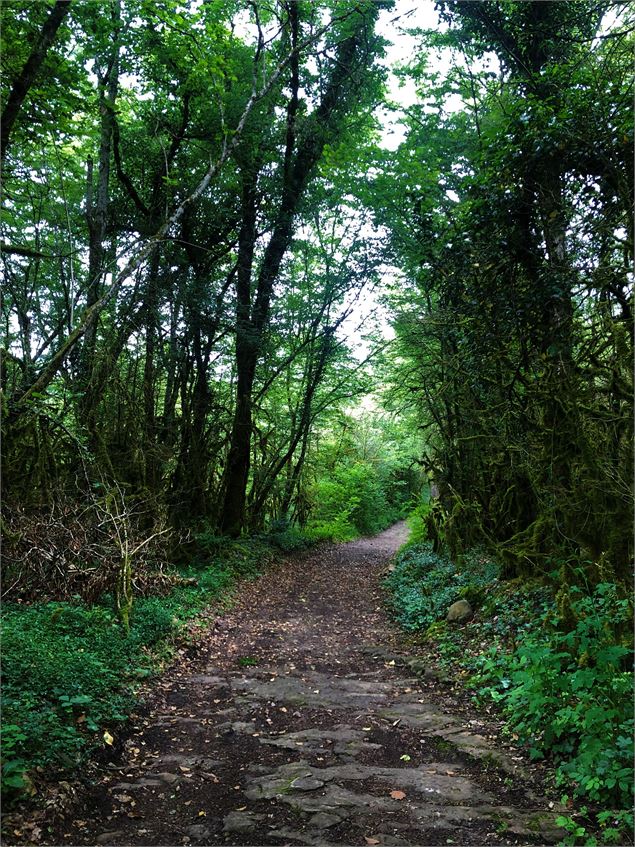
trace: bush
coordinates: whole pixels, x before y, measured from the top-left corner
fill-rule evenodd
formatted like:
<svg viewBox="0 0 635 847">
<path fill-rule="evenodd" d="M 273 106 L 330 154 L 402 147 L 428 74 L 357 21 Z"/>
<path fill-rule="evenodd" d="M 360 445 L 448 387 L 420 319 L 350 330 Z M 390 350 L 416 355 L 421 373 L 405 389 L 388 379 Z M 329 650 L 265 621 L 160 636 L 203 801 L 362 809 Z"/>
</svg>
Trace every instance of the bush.
<svg viewBox="0 0 635 847">
<path fill-rule="evenodd" d="M 204 536 L 198 540 L 201 557 L 185 574 L 195 576 L 197 585 L 179 587 L 164 597 L 139 598 L 135 600 L 128 637 L 117 621 L 111 596 L 104 596 L 99 605 L 90 606 L 80 603 L 4 604 L 2 625 L 3 637 L 2 687 L 3 691 L 3 740 L 2 781 L 3 791 L 8 798 L 28 784 L 28 773 L 34 766 L 48 766 L 60 770 L 75 767 L 90 748 L 101 741 L 104 731 L 125 720 L 133 702 L 134 682 L 151 674 L 155 660 L 150 649 L 165 642 L 177 629 L 179 625 L 214 600 L 226 596 L 238 578 L 254 577 L 273 556 L 271 547 L 261 540 L 221 541 Z M 214 558 L 205 558 L 205 549 L 214 554 Z"/>
<path fill-rule="evenodd" d="M 530 745 L 530 752 L 535 758 L 550 753 L 558 763 L 557 776 L 559 784 L 572 783 L 576 795 L 598 802 L 630 804 L 632 790 L 633 732 L 632 705 L 632 674 L 627 669 L 627 660 L 631 655 L 630 648 L 617 642 L 616 633 L 632 618 L 630 601 L 618 597 L 615 584 L 599 584 L 591 596 L 584 596 L 580 590 L 572 588 L 571 608 L 577 622 L 570 632 L 559 631 L 553 618 L 547 618 L 494 674 L 490 670 L 489 679 L 496 678 L 496 685 L 488 690 L 491 697 L 500 702 L 512 729 Z M 481 680 L 485 682 L 489 674 L 481 674 Z"/>
<path fill-rule="evenodd" d="M 389 504 L 387 492 L 396 497 L 393 483 L 388 475 L 384 479 L 371 463 L 356 462 L 337 467 L 331 476 L 317 480 L 311 493 L 311 519 L 308 526 L 308 536 L 314 540 L 330 539 L 336 541 L 348 541 L 360 535 L 372 535 L 378 533 L 400 517 L 400 508 Z"/>
<path fill-rule="evenodd" d="M 291 552 L 304 549 L 310 546 L 312 542 L 305 531 L 301 529 L 287 520 L 279 520 L 274 522 L 270 525 L 266 540 L 284 552 Z"/>
<path fill-rule="evenodd" d="M 478 553 L 464 560 L 460 570 L 448 558 L 433 552 L 430 544 L 413 544 L 407 546 L 398 554 L 394 570 L 385 582 L 392 595 L 391 603 L 398 621 L 406 629 L 411 631 L 425 629 L 436 622 L 444 619 L 450 604 L 463 597 L 477 606 L 484 597 L 487 589 L 497 579 L 498 567 Z"/>
<path fill-rule="evenodd" d="M 140 600 L 130 640 L 126 638 L 113 613 L 101 607 L 89 608 L 80 605 L 47 603 L 28 607 L 6 606 L 3 613 L 3 661 L 2 672 L 4 733 L 9 732 L 10 746 L 3 749 L 3 781 L 5 789 L 19 788 L 26 766 L 45 765 L 54 761 L 65 767 L 79 762 L 79 755 L 88 738 L 96 739 L 100 728 L 123 719 L 129 706 L 129 699 L 119 692 L 122 677 L 128 677 L 139 643 L 147 640 L 138 624 L 148 627 L 148 619 L 144 620 L 144 602 Z M 20 774 L 15 772 L 19 762 Z"/>
<path fill-rule="evenodd" d="M 406 546 L 423 545 L 428 541 L 428 533 L 427 518 L 431 509 L 430 503 L 420 503 L 411 511 L 407 518 L 407 522 L 410 532 Z"/>
<path fill-rule="evenodd" d="M 528 746 L 533 758 L 550 757 L 556 766 L 556 781 L 578 797 L 613 809 L 596 817 L 606 832 L 607 843 L 614 843 L 629 815 L 618 808 L 631 807 L 633 778 L 632 650 L 623 633 L 631 633 L 632 605 L 611 582 L 598 585 L 590 595 L 577 588 L 564 589 L 567 594 L 567 619 L 574 622 L 569 628 L 559 614 L 553 590 L 535 581 L 498 582 L 498 568 L 476 550 L 462 557 L 460 569 L 425 545 L 413 544 L 402 550 L 386 583 L 397 619 L 407 630 L 424 630 L 428 638 L 439 643 L 442 661 L 476 672 L 469 680 L 477 697 L 496 701 L 506 716 L 508 731 Z M 456 630 L 441 623 L 448 606 L 461 595 L 482 608 L 479 617 L 469 628 Z M 491 645 L 483 652 L 483 641 Z"/>
</svg>

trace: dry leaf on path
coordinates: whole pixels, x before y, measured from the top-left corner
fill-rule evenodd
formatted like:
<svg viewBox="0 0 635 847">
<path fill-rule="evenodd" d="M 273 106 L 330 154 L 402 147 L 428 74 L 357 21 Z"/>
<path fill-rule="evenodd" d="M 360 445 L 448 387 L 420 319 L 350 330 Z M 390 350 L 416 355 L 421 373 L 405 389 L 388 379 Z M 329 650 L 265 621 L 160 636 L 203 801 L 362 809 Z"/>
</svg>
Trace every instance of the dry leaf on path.
<svg viewBox="0 0 635 847">
<path fill-rule="evenodd" d="M 391 792 L 390 790 L 390 795 L 393 799 L 398 800 L 404 800 L 406 797 L 406 793 L 400 790 L 392 790 Z"/>
</svg>

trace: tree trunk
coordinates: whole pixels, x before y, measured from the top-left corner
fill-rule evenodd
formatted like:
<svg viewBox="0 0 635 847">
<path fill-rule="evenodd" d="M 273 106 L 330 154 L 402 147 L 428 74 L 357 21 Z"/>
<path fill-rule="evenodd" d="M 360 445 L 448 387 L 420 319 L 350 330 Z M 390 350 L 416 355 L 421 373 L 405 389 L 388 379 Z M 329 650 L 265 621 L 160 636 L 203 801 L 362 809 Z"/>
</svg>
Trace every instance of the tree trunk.
<svg viewBox="0 0 635 847">
<path fill-rule="evenodd" d="M 1 116 L 0 122 L 2 129 L 0 144 L 0 159 L 3 163 L 10 144 L 11 132 L 26 97 L 33 84 L 60 27 L 70 8 L 71 0 L 57 0 L 44 24 L 37 40 L 22 70 L 14 83 Z"/>
<path fill-rule="evenodd" d="M 89 158 L 87 168 L 86 216 L 89 234 L 87 309 L 94 309 L 101 296 L 101 280 L 104 270 L 104 246 L 108 217 L 111 160 L 116 97 L 118 89 L 120 44 L 119 39 L 120 9 L 119 0 L 112 6 L 113 32 L 113 43 L 106 70 L 99 78 L 100 141 L 96 201 L 93 197 L 93 161 Z M 82 420 L 94 442 L 97 438 L 97 425 L 96 418 L 99 396 L 92 390 L 94 386 L 92 378 L 95 362 L 95 353 L 97 333 L 97 321 L 86 327 L 79 363 L 79 382 L 84 394 L 79 407 Z"/>
<path fill-rule="evenodd" d="M 256 196 L 257 174 L 246 174 L 243 179 L 242 200 L 242 222 L 239 237 L 236 283 L 237 304 L 236 309 L 236 343 L 235 358 L 237 374 L 236 405 L 229 452 L 224 477 L 224 500 L 220 523 L 221 530 L 230 535 L 238 536 L 243 526 L 246 491 L 250 462 L 250 448 L 252 417 L 252 395 L 258 349 L 250 315 L 252 269 L 256 237 Z"/>
<path fill-rule="evenodd" d="M 271 298 L 281 264 L 292 238 L 295 214 L 314 168 L 320 159 L 326 143 L 337 137 L 338 121 L 343 115 L 350 97 L 355 95 L 359 79 L 356 75 L 365 62 L 366 55 L 361 58 L 356 55 L 366 36 L 365 20 L 361 18 L 357 29 L 339 44 L 331 76 L 319 106 L 307 121 L 303 132 L 298 132 L 296 121 L 298 76 L 292 69 L 292 89 L 287 111 L 287 131 L 282 194 L 272 233 L 261 263 L 253 306 L 249 317 L 249 287 L 238 290 L 237 284 L 238 312 L 236 347 L 237 389 L 236 407 L 225 474 L 224 498 L 220 523 L 221 531 L 236 537 L 243 528 L 250 462 L 253 385 L 263 337 L 268 325 Z M 253 243 L 250 252 L 249 281 L 253 259 Z"/>
</svg>

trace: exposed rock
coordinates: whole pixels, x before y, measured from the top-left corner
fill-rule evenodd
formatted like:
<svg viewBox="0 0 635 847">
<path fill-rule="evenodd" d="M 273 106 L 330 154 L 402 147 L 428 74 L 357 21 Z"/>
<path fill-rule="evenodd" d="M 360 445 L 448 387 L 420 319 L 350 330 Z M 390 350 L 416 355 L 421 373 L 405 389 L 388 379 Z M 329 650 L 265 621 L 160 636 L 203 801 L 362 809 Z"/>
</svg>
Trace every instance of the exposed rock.
<svg viewBox="0 0 635 847">
<path fill-rule="evenodd" d="M 292 781 L 290 788 L 303 791 L 312 791 L 323 787 L 325 783 L 318 779 L 308 776 L 306 777 L 300 777 Z"/>
<path fill-rule="evenodd" d="M 341 822 L 342 818 L 340 816 L 330 813 L 324 812 L 320 812 L 312 816 L 309 823 L 312 828 L 321 829 L 325 829 L 333 826 Z"/>
<path fill-rule="evenodd" d="M 242 832 L 247 833 L 253 831 L 258 823 L 264 819 L 264 815 L 252 813 L 247 811 L 232 811 L 224 818 L 223 832 Z"/>
<path fill-rule="evenodd" d="M 448 623 L 455 623 L 460 624 L 469 621 L 473 616 L 473 611 L 471 606 L 465 599 L 461 599 L 452 604 L 448 610 L 447 619 Z"/>
<path fill-rule="evenodd" d="M 210 837 L 211 833 L 209 828 L 202 824 L 194 824 L 187 827 L 186 832 L 194 841 L 207 841 Z"/>
<path fill-rule="evenodd" d="M 114 839 L 120 838 L 126 834 L 121 830 L 114 830 L 112 831 L 107 831 L 102 833 L 95 838 L 96 844 L 103 845 L 108 844 Z"/>
</svg>

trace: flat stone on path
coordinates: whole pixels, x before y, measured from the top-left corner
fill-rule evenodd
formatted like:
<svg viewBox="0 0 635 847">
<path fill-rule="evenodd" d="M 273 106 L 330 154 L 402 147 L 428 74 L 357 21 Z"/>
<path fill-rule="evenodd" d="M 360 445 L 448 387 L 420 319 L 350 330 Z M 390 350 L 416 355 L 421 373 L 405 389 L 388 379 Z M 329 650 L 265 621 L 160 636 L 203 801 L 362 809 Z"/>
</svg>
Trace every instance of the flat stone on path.
<svg viewBox="0 0 635 847">
<path fill-rule="evenodd" d="M 222 621 L 211 617 L 209 630 L 164 676 L 148 694 L 112 769 L 105 768 L 96 775 L 92 789 L 65 819 L 46 822 L 41 843 L 61 845 L 321 845 L 523 845 L 555 843 L 565 835 L 553 823 L 560 810 L 543 795 L 538 768 L 501 743 L 497 727 L 488 716 L 467 712 L 439 682 L 443 675 L 422 661 L 387 616 L 381 582 L 391 559 L 408 534 L 402 522 L 373 539 L 322 546 L 291 557 L 241 589 L 242 595 Z M 116 800 L 122 790 L 131 791 L 129 803 Z M 254 660 L 244 668 L 244 656 Z"/>
<path fill-rule="evenodd" d="M 310 776 L 308 777 L 300 777 L 295 779 L 289 786 L 293 789 L 303 791 L 312 791 L 324 786 L 325 782 Z"/>
</svg>

